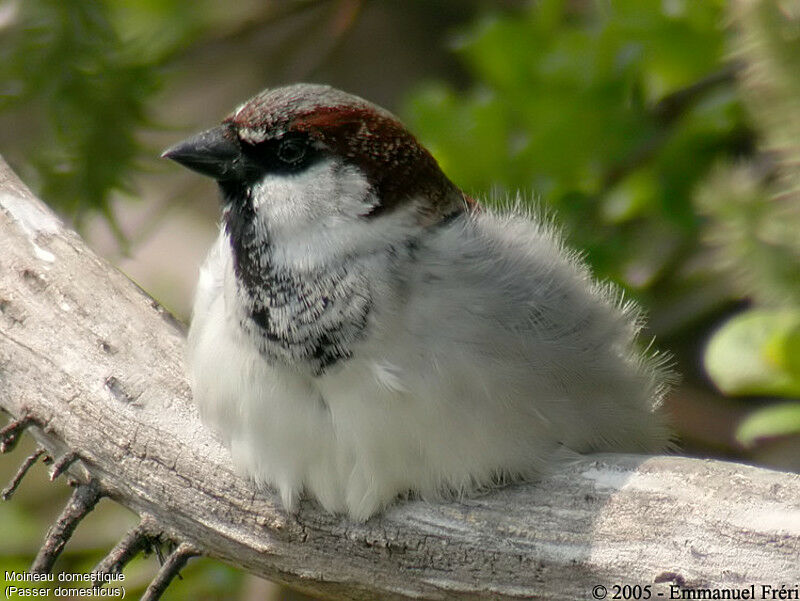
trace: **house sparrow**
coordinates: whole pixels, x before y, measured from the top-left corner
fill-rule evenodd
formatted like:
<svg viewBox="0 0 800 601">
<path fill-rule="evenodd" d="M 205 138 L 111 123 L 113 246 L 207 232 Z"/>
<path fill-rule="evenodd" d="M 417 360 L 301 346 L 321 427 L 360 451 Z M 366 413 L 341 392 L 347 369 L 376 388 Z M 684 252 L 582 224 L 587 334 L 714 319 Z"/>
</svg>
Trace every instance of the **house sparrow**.
<svg viewBox="0 0 800 601">
<path fill-rule="evenodd" d="M 668 372 L 659 359 L 636 348 L 639 312 L 612 287 L 595 281 L 577 254 L 565 248 L 555 228 L 518 208 L 482 209 L 450 181 L 432 157 L 392 114 L 360 98 L 323 85 L 300 84 L 264 91 L 238 108 L 224 122 L 169 149 L 162 155 L 218 181 L 222 198 L 221 231 L 201 271 L 188 341 L 188 368 L 194 396 L 204 422 L 218 433 L 239 469 L 258 484 L 275 487 L 289 511 L 304 491 L 327 509 L 363 521 L 408 492 L 429 500 L 473 492 L 496 484 L 538 476 L 567 452 L 660 450 L 669 436 L 658 411 Z"/>
</svg>

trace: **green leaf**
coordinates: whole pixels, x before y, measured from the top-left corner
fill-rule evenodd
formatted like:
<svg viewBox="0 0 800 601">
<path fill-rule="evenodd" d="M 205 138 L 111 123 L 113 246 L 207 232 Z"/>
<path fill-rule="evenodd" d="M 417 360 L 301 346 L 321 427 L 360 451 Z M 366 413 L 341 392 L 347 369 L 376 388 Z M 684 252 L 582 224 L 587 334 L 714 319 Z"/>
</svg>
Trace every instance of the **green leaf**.
<svg viewBox="0 0 800 601">
<path fill-rule="evenodd" d="M 797 434 L 800 434 L 800 402 L 789 402 L 767 407 L 754 412 L 744 419 L 737 429 L 736 438 L 743 446 L 751 446 L 760 439 Z"/>
<path fill-rule="evenodd" d="M 112 191 L 126 188 L 126 169 L 132 165 L 139 151 L 135 130 L 147 123 L 145 104 L 156 88 L 155 69 L 140 60 L 138 49 L 121 41 L 109 20 L 107 6 L 101 0 L 88 0 L 78 3 L 63 3 L 50 0 L 24 2 L 20 7 L 19 23 L 1 45 L 4 61 L 0 74 L 6 80 L 18 82 L 19 96 L 4 99 L 3 108 L 13 104 L 18 107 L 41 101 L 46 109 L 37 120 L 44 139 L 37 144 L 35 157 L 30 158 L 40 175 L 39 193 L 66 213 L 79 218 L 89 210 L 109 212 L 109 196 Z"/>
<path fill-rule="evenodd" d="M 768 395 L 792 397 L 800 396 L 800 372 L 796 355 L 800 342 L 800 310 L 776 310 L 754 309 L 734 317 L 713 336 L 705 352 L 705 367 L 712 380 L 724 393 L 732 395 Z"/>
<path fill-rule="evenodd" d="M 608 3 L 541 0 L 522 10 L 489 15 L 461 31 L 454 49 L 473 83 L 461 90 L 433 81 L 408 98 L 403 114 L 412 128 L 453 181 L 485 205 L 517 195 L 553 211 L 571 246 L 580 247 L 597 275 L 619 282 L 646 304 L 673 298 L 686 271 L 679 268 L 698 251 L 700 224 L 691 202 L 693 191 L 715 162 L 741 157 L 745 123 L 737 90 L 731 78 L 721 77 L 715 85 L 702 84 L 710 75 L 724 73 L 725 32 L 720 26 L 727 4 L 722 0 L 699 2 L 665 2 L 661 0 L 618 0 Z M 656 240 L 668 242 L 657 262 L 641 254 L 642 247 L 657 248 Z"/>
</svg>

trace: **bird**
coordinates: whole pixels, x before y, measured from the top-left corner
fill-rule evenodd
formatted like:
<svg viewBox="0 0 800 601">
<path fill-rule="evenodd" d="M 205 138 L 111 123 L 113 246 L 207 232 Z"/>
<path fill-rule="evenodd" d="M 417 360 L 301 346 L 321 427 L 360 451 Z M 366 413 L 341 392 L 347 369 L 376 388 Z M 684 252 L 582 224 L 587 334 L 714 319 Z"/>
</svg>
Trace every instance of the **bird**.
<svg viewBox="0 0 800 601">
<path fill-rule="evenodd" d="M 361 523 L 408 497 L 433 502 L 462 499 L 514 482 L 536 480 L 567 458 L 593 452 L 657 452 L 669 445 L 670 434 L 661 404 L 672 377 L 668 359 L 641 343 L 642 312 L 613 285 L 594 278 L 581 254 L 569 248 L 552 220 L 516 201 L 491 205 L 475 201 L 446 176 L 433 156 L 392 113 L 362 98 L 321 84 L 295 84 L 265 90 L 235 109 L 220 125 L 187 138 L 161 155 L 217 181 L 221 199 L 220 232 L 200 271 L 187 344 L 187 374 L 201 419 L 229 450 L 233 466 L 259 489 L 276 491 L 285 510 L 295 512 L 302 497 L 314 499 L 327 511 Z"/>
</svg>

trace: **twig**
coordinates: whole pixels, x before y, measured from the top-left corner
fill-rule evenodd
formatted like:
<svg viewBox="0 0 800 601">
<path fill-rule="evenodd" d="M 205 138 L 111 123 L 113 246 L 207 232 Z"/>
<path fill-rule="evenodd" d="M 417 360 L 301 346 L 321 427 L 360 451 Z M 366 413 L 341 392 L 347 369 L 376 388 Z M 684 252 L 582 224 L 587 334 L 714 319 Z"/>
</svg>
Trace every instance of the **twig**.
<svg viewBox="0 0 800 601">
<path fill-rule="evenodd" d="M 263 30 L 266 25 L 294 16 L 310 9 L 315 9 L 320 5 L 332 0 L 298 0 L 294 2 L 272 3 L 264 3 L 267 10 L 260 14 L 238 23 L 218 33 L 209 30 L 201 33 L 206 36 L 201 44 L 179 45 L 165 52 L 161 59 L 161 64 L 166 64 L 196 54 L 201 50 L 206 52 L 210 49 L 220 53 L 225 47 L 233 45 L 241 45 L 242 41 Z"/>
<path fill-rule="evenodd" d="M 705 93 L 721 84 L 734 82 L 738 73 L 742 70 L 742 63 L 735 61 L 725 65 L 720 69 L 706 76 L 687 86 L 669 94 L 656 103 L 652 110 L 652 114 L 663 124 L 669 124 L 681 115 Z"/>
<path fill-rule="evenodd" d="M 339 0 L 334 7 L 330 19 L 324 24 L 329 37 L 320 44 L 321 48 L 311 63 L 301 70 L 302 76 L 297 79 L 313 79 L 323 65 L 344 42 L 348 33 L 353 29 L 356 24 L 364 6 L 363 0 Z"/>
<path fill-rule="evenodd" d="M 59 477 L 67 468 L 79 458 L 77 454 L 73 452 L 69 452 L 57 459 L 54 463 L 49 476 L 51 481 L 53 481 Z"/>
<path fill-rule="evenodd" d="M 600 195 L 606 193 L 629 174 L 648 162 L 663 146 L 669 138 L 668 131 L 668 126 L 678 119 L 706 93 L 719 85 L 734 82 L 736 75 L 741 69 L 742 65 L 737 62 L 733 62 L 687 86 L 665 96 L 650 109 L 650 114 L 660 127 L 651 137 L 646 139 L 627 156 L 615 165 L 612 165 L 606 174 L 601 188 Z"/>
<path fill-rule="evenodd" d="M 0 430 L 0 453 L 5 453 L 11 451 L 16 445 L 22 432 L 36 421 L 31 415 L 26 415 L 10 422 Z"/>
<path fill-rule="evenodd" d="M 34 452 L 25 459 L 14 476 L 11 480 L 7 487 L 0 492 L 0 497 L 4 500 L 9 500 L 18 487 L 24 477 L 32 466 L 41 456 L 45 454 L 45 450 L 41 447 L 38 447 Z"/>
<path fill-rule="evenodd" d="M 120 573 L 126 564 L 140 552 L 145 551 L 151 546 L 151 540 L 157 524 L 149 517 L 144 517 L 137 526 L 129 531 L 126 535 L 97 565 L 92 571 L 94 575 L 92 586 L 96 588 L 102 587 L 106 575 Z"/>
<path fill-rule="evenodd" d="M 196 556 L 200 555 L 199 551 L 187 543 L 181 543 L 168 557 L 153 580 L 148 587 L 140 601 L 158 601 L 172 580 L 185 565 L 190 558 Z"/>
<path fill-rule="evenodd" d="M 50 573 L 55 562 L 79 523 L 94 507 L 102 496 L 99 484 L 94 479 L 85 484 L 78 485 L 69 501 L 53 526 L 49 529 L 44 542 L 31 567 L 31 573 Z"/>
</svg>

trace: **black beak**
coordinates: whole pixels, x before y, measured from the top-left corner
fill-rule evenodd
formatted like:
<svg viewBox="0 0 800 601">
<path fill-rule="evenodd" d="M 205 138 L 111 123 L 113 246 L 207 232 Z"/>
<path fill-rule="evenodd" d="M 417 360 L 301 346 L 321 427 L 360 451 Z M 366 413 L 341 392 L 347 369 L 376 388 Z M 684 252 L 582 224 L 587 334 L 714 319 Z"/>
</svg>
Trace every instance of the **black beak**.
<svg viewBox="0 0 800 601">
<path fill-rule="evenodd" d="M 235 135 L 228 127 L 220 126 L 200 133 L 173 146 L 164 151 L 161 156 L 175 161 L 182 165 L 199 173 L 221 181 L 237 179 L 242 175 L 243 159 L 240 145 Z"/>
</svg>

